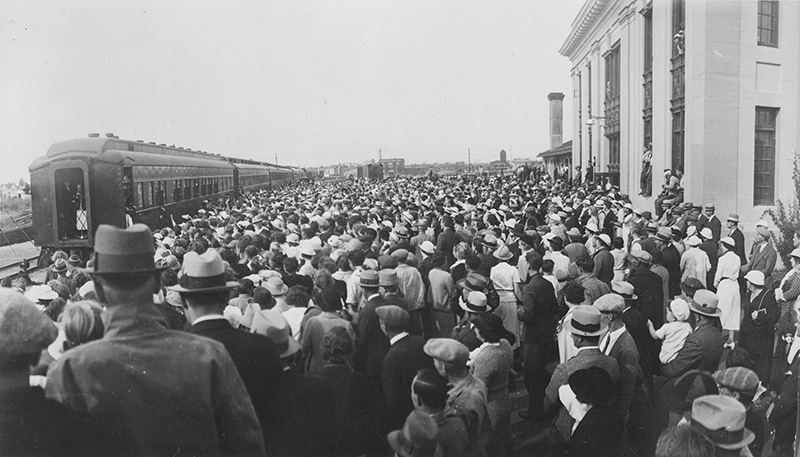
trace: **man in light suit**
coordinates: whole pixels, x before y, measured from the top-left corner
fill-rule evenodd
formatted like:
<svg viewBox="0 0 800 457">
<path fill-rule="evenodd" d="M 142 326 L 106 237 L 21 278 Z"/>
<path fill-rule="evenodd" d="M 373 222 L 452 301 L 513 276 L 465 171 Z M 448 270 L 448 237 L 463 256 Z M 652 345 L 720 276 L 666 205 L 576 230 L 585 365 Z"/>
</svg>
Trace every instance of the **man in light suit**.
<svg viewBox="0 0 800 457">
<path fill-rule="evenodd" d="M 568 383 L 569 376 L 576 371 L 593 366 L 599 367 L 607 371 L 611 377 L 617 392 L 620 379 L 620 370 L 618 362 L 613 358 L 600 351 L 599 346 L 600 337 L 605 334 L 608 329 L 608 325 L 602 321 L 600 311 L 592 306 L 584 305 L 577 305 L 573 310 L 571 320 L 564 324 L 571 334 L 575 345 L 578 349 L 578 353 L 572 358 L 557 366 L 545 391 L 544 406 L 545 416 L 550 417 L 557 415 L 555 425 L 563 440 L 569 441 L 574 420 L 560 403 L 558 390 L 561 386 Z"/>
</svg>

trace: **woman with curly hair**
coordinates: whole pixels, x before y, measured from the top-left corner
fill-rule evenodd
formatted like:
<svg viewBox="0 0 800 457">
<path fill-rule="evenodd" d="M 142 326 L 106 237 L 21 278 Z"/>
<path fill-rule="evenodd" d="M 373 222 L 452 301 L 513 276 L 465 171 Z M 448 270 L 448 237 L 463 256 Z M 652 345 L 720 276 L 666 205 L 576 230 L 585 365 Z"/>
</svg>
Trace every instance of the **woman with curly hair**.
<svg viewBox="0 0 800 457">
<path fill-rule="evenodd" d="M 468 274 L 466 263 L 466 259 L 474 252 L 466 242 L 460 242 L 454 247 L 453 252 L 456 261 L 450 268 L 450 272 L 453 278 L 454 282 L 457 282 Z"/>
</svg>

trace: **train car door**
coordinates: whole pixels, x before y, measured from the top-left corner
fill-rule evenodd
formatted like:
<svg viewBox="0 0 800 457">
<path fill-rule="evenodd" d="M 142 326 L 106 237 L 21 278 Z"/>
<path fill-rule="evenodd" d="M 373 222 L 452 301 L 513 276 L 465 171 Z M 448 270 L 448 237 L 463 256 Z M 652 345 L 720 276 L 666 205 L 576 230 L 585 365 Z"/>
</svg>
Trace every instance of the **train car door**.
<svg viewBox="0 0 800 457">
<path fill-rule="evenodd" d="M 59 242 L 74 240 L 88 240 L 90 236 L 91 209 L 89 203 L 91 201 L 89 185 L 88 167 L 86 163 L 79 161 L 67 161 L 54 166 L 53 173 L 53 202 L 53 219 L 57 223 L 53 225 L 56 230 L 56 238 Z"/>
</svg>

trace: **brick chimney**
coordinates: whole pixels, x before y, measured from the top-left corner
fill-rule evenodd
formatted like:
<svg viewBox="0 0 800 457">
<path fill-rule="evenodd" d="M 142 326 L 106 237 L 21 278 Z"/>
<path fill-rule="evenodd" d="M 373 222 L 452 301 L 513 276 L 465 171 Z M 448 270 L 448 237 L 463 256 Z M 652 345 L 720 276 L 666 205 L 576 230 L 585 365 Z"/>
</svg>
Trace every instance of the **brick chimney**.
<svg viewBox="0 0 800 457">
<path fill-rule="evenodd" d="M 563 144 L 563 104 L 564 94 L 562 93 L 555 92 L 548 94 L 550 118 L 550 149 L 555 149 Z"/>
</svg>

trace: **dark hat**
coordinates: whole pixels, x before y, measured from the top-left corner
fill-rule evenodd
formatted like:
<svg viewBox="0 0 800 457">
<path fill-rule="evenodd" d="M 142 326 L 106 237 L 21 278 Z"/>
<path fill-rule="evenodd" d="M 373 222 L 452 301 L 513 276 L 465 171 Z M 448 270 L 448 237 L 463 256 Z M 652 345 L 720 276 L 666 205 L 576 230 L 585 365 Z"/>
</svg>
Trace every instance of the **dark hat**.
<svg viewBox="0 0 800 457">
<path fill-rule="evenodd" d="M 694 369 L 688 371 L 681 376 L 663 385 L 661 396 L 664 403 L 673 413 L 680 414 L 691 409 L 693 401 L 701 396 L 718 393 L 717 385 L 711 374 L 701 370 Z"/>
<path fill-rule="evenodd" d="M 67 268 L 67 261 L 61 258 L 58 258 L 52 268 L 53 271 L 58 273 L 62 273 L 66 272 Z"/>
<path fill-rule="evenodd" d="M 371 270 L 363 270 L 361 274 L 359 281 L 359 286 L 363 287 L 379 288 L 379 275 L 377 271 Z"/>
<path fill-rule="evenodd" d="M 560 251 L 563 247 L 564 242 L 563 242 L 562 238 L 558 236 L 555 236 L 551 238 L 550 237 L 549 241 L 553 250 L 556 251 Z"/>
<path fill-rule="evenodd" d="M 165 270 L 166 266 L 156 267 L 154 261 L 155 252 L 152 232 L 145 224 L 135 224 L 125 230 L 111 225 L 101 224 L 96 231 L 94 244 L 95 256 L 93 267 L 85 270 L 89 274 L 99 275 L 112 274 L 139 274 L 150 273 Z"/>
<path fill-rule="evenodd" d="M 643 217 L 648 220 L 648 221 L 652 219 L 652 213 L 649 211 L 643 211 L 642 213 L 642 217 Z"/>
<path fill-rule="evenodd" d="M 485 277 L 477 273 L 469 273 L 466 277 L 458 281 L 456 285 L 461 288 L 463 288 L 472 291 L 483 291 L 487 288 L 488 284 L 488 279 Z"/>
<path fill-rule="evenodd" d="M 237 287 L 238 283 L 234 281 L 226 281 L 225 274 L 225 267 L 222 259 L 217 251 L 213 249 L 210 249 L 201 255 L 193 251 L 187 253 L 184 257 L 184 273 L 180 279 L 180 284 L 171 288 L 171 290 L 186 294 L 198 294 L 224 291 Z"/>
<path fill-rule="evenodd" d="M 74 266 L 80 266 L 82 262 L 80 256 L 77 254 L 73 254 L 69 257 L 68 262 Z"/>
<path fill-rule="evenodd" d="M 664 227 L 660 227 L 657 229 L 657 233 L 655 236 L 656 239 L 663 242 L 667 242 L 671 241 L 672 237 L 672 232 L 670 228 Z"/>
<path fill-rule="evenodd" d="M 595 366 L 589 368 L 578 370 L 571 374 L 568 379 L 568 383 L 579 402 L 592 405 L 598 405 L 609 404 L 614 399 L 615 395 L 613 383 L 610 375 L 605 369 Z"/>
<path fill-rule="evenodd" d="M 390 432 L 387 436 L 387 440 L 391 447 L 397 455 L 404 457 L 436 457 L 442 455 L 442 450 L 439 444 L 439 429 L 435 420 L 430 416 L 418 411 L 414 411 L 407 417 L 402 430 L 397 430 Z"/>
<path fill-rule="evenodd" d="M 688 296 L 690 291 L 692 296 L 696 291 L 705 288 L 698 278 L 690 277 L 683 281 L 680 285 L 681 289 L 685 291 Z"/>
<path fill-rule="evenodd" d="M 392 255 L 387 255 L 385 254 L 378 257 L 378 263 L 381 269 L 385 269 L 389 268 L 393 269 L 398 266 L 398 262 L 397 258 Z"/>
<path fill-rule="evenodd" d="M 492 313 L 481 313 L 476 315 L 471 320 L 480 333 L 485 339 L 493 342 L 498 341 L 502 338 L 507 340 L 512 346 L 516 341 L 516 336 L 505 328 L 503 324 L 502 318 Z"/>
<path fill-rule="evenodd" d="M 257 304 L 261 307 L 271 308 L 275 306 L 276 300 L 272 295 L 266 288 L 262 287 L 257 287 L 254 289 L 252 302 Z"/>
</svg>

